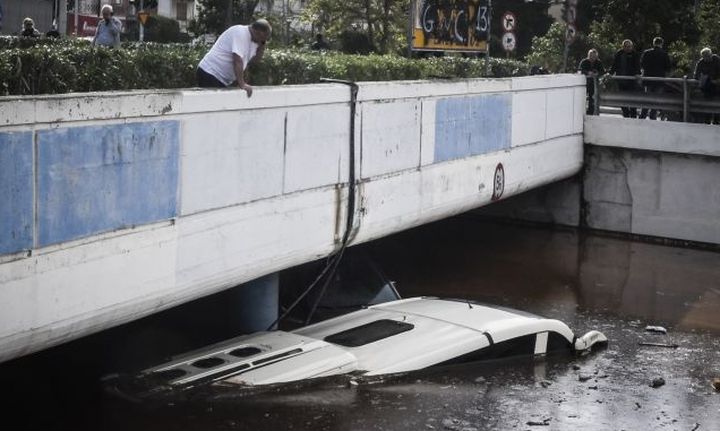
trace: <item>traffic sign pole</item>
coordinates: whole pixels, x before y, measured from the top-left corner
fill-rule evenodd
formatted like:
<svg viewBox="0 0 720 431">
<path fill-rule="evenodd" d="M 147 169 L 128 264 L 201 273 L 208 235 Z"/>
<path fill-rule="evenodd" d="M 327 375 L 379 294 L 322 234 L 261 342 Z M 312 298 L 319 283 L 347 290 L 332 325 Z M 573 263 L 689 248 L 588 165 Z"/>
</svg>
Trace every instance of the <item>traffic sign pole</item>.
<svg viewBox="0 0 720 431">
<path fill-rule="evenodd" d="M 517 18 L 512 12 L 506 11 L 502 16 L 501 22 L 504 32 L 502 39 L 502 43 L 503 47 L 506 52 L 506 57 L 509 58 L 511 53 L 516 49 L 517 41 L 515 30 L 517 27 Z"/>
<path fill-rule="evenodd" d="M 485 60 L 486 58 L 485 65 L 485 75 L 489 77 L 491 69 L 490 66 L 490 51 L 492 36 L 492 24 L 491 26 L 492 20 L 492 0 L 488 0 L 488 14 L 487 37 L 487 46 Z"/>
<path fill-rule="evenodd" d="M 139 35 L 139 41 L 142 42 L 144 41 L 144 22 L 141 18 L 140 20 Z M 140 9 L 141 13 L 144 13 L 144 0 L 140 0 Z"/>
</svg>

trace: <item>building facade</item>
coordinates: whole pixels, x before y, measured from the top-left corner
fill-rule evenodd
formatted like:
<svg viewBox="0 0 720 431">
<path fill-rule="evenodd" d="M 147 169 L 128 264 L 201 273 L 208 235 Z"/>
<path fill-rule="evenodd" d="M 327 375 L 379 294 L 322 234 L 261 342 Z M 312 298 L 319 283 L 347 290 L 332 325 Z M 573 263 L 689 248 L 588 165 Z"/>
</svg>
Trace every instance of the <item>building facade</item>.
<svg viewBox="0 0 720 431">
<path fill-rule="evenodd" d="M 0 0 L 0 8 L 1 12 L 0 23 L 0 34 L 7 35 L 14 35 L 19 34 L 22 30 L 23 19 L 27 17 L 32 18 L 36 27 L 42 34 L 51 29 L 54 21 L 60 29 L 60 20 L 65 16 L 61 12 L 67 0 Z"/>
<path fill-rule="evenodd" d="M 161 16 L 177 20 L 180 25 L 180 30 L 184 32 L 187 31 L 188 23 L 196 17 L 196 1 L 192 0 L 158 0 L 157 14 Z"/>
</svg>

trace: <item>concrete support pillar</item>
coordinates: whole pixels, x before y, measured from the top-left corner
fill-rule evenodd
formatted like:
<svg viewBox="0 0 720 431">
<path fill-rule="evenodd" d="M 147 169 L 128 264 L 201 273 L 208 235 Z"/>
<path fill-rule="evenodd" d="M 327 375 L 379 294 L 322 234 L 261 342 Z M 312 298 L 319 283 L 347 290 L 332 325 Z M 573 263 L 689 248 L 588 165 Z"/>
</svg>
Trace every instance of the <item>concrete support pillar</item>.
<svg viewBox="0 0 720 431">
<path fill-rule="evenodd" d="M 235 288 L 233 294 L 233 304 L 231 307 L 233 311 L 232 325 L 237 331 L 248 333 L 267 330 L 270 325 L 278 318 L 279 298 L 279 273 L 273 273 L 246 283 Z"/>
</svg>

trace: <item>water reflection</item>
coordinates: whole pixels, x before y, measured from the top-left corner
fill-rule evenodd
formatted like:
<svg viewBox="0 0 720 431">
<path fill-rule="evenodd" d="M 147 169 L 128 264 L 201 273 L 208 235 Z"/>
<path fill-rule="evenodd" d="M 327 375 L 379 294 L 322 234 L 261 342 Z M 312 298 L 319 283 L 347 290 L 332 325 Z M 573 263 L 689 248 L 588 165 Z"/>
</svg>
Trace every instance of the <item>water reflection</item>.
<svg viewBox="0 0 720 431">
<path fill-rule="evenodd" d="M 425 295 L 453 296 L 495 301 L 518 307 L 531 307 L 535 312 L 568 318 L 578 309 L 606 312 L 614 315 L 662 323 L 682 330 L 701 329 L 720 333 L 720 316 L 715 312 L 720 306 L 720 252 L 678 248 L 582 234 L 574 230 L 553 230 L 483 223 L 468 217 L 461 218 L 400 234 L 373 244 L 372 249 L 389 275 L 396 278 L 402 296 Z"/>
</svg>

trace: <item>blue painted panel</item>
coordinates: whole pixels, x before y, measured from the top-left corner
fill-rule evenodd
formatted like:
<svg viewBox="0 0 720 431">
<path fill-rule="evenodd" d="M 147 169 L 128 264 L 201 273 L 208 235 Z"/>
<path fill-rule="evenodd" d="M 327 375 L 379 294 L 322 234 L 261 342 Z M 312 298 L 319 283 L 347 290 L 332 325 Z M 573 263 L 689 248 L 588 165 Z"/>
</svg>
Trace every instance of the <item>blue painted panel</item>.
<svg viewBox="0 0 720 431">
<path fill-rule="evenodd" d="M 171 218 L 177 215 L 178 159 L 179 155 L 179 125 L 177 121 L 154 122 L 56 129 L 38 132 L 38 240 L 40 246 L 76 239 L 94 234 Z"/>
<path fill-rule="evenodd" d="M 494 94 L 469 97 L 440 99 L 436 104 L 435 153 L 435 162 L 452 160 L 494 152 L 509 148 L 511 144 L 511 130 L 512 96 L 508 94 Z"/>
<path fill-rule="evenodd" d="M 32 132 L 11 132 L 7 133 L 0 133 L 0 254 L 7 254 L 32 248 L 33 242 L 32 236 L 33 232 L 33 151 Z"/>
</svg>

